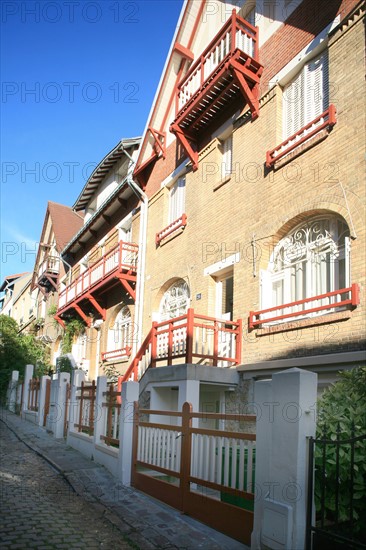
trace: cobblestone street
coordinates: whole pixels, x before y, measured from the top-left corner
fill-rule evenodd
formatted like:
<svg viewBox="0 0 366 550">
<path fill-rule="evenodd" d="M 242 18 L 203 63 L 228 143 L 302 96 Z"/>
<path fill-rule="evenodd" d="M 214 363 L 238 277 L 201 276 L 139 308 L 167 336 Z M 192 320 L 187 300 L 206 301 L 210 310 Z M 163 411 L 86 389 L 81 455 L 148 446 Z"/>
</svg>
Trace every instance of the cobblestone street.
<svg viewBox="0 0 366 550">
<path fill-rule="evenodd" d="M 98 505 L 92 504 L 76 494 L 64 478 L 45 461 L 23 443 L 0 421 L 0 436 L 1 440 L 0 463 L 0 544 L 1 550 L 13 549 L 85 549 L 124 549 L 131 548 L 116 527 L 103 517 L 104 510 L 101 506 L 98 511 Z"/>
</svg>

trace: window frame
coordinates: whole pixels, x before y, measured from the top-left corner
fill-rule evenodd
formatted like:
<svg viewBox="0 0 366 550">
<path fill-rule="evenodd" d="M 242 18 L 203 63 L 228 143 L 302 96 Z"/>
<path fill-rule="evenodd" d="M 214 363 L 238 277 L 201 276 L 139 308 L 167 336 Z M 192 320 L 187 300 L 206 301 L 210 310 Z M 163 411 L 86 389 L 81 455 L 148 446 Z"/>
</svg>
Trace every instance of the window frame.
<svg viewBox="0 0 366 550">
<path fill-rule="evenodd" d="M 107 335 L 107 353 L 110 352 L 130 347 L 131 341 L 132 316 L 130 308 L 124 304 L 119 310 L 113 321 L 113 324 L 109 324 Z M 116 325 L 119 321 L 119 317 L 123 314 L 124 311 L 127 311 L 129 315 L 125 315 L 120 325 L 116 327 Z M 121 333 L 122 329 L 127 333 L 126 337 L 126 333 L 122 339 Z M 116 340 L 116 331 L 119 337 Z"/>
<path fill-rule="evenodd" d="M 159 308 L 159 318 L 160 322 L 166 322 L 186 314 L 190 306 L 191 296 L 190 288 L 188 283 L 183 279 L 179 279 L 170 285 L 165 291 L 160 301 Z M 175 307 L 174 312 L 178 310 L 178 314 L 173 316 L 168 315 L 170 310 L 172 313 L 173 308 L 164 311 L 164 307 L 167 302 L 168 295 L 172 293 L 173 289 L 177 288 L 180 287 L 186 291 L 185 300 L 186 301 L 185 308 L 184 312 L 179 311 L 184 307 Z"/>
<path fill-rule="evenodd" d="M 328 109 L 330 104 L 329 97 L 329 59 L 328 48 L 324 47 L 321 51 L 313 52 L 310 57 L 306 56 L 281 82 L 282 92 L 282 141 L 286 140 Z M 313 93 L 317 78 L 321 78 L 321 82 L 316 94 L 318 99 L 319 87 L 321 90 L 321 101 L 314 101 Z M 319 75 L 311 71 L 310 67 L 318 62 L 320 61 L 322 69 L 319 69 Z M 294 98 L 289 97 L 288 91 L 292 86 L 295 91 Z M 294 122 L 291 127 L 290 116 L 299 118 L 299 120 Z"/>
<path fill-rule="evenodd" d="M 271 255 L 268 268 L 260 270 L 260 309 L 265 310 L 272 308 L 284 306 L 308 298 L 312 298 L 338 290 L 349 287 L 351 279 L 350 260 L 351 249 L 350 244 L 350 235 L 347 223 L 338 216 L 326 216 L 322 215 L 310 218 L 298 224 L 277 243 Z M 329 231 L 322 225 L 321 229 L 327 232 L 329 236 L 323 238 L 324 243 L 334 234 L 333 245 L 333 256 L 323 264 L 326 268 L 321 272 L 317 266 L 321 266 L 323 254 L 331 254 L 331 243 L 328 249 L 316 251 L 316 240 L 309 242 L 305 244 L 306 252 L 305 258 L 293 262 L 289 261 L 280 269 L 275 269 L 275 264 L 278 260 L 279 255 L 284 248 L 286 240 L 291 241 L 292 236 L 319 224 L 329 223 Z M 299 315 L 289 317 L 290 321 L 318 316 L 334 312 L 338 308 L 334 301 L 334 308 L 308 313 L 306 311 L 306 304 L 291 306 L 283 310 L 283 314 L 298 311 Z M 273 317 L 274 311 L 262 314 L 261 318 L 264 324 L 274 324 L 284 323 L 287 319 L 274 320 L 269 323 L 265 320 Z M 296 268 L 301 264 L 305 264 L 301 275 L 296 276 Z M 275 299 L 275 293 L 279 290 L 282 296 L 282 302 Z M 298 295 L 296 287 L 300 283 L 302 287 L 301 295 Z M 323 277 L 319 284 L 327 288 L 318 288 L 319 277 Z M 323 298 L 320 305 L 324 305 L 329 298 Z M 340 262 L 344 263 L 340 271 Z M 295 311 L 296 306 L 301 308 Z"/>
</svg>

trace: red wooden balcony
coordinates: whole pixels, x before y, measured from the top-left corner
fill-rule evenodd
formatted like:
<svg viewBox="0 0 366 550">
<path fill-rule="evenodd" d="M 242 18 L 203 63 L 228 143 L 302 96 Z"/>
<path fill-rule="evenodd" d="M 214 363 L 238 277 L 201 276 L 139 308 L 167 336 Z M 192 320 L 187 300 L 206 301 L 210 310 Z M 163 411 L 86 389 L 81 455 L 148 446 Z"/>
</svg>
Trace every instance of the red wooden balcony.
<svg viewBox="0 0 366 550">
<path fill-rule="evenodd" d="M 47 256 L 39 266 L 36 284 L 41 289 L 44 294 L 52 288 L 57 291 L 58 274 L 59 276 L 60 258 L 56 256 Z"/>
<path fill-rule="evenodd" d="M 196 314 L 193 309 L 189 309 L 185 315 L 159 323 L 153 323 L 152 327 L 141 347 L 120 381 L 133 380 L 139 380 L 147 368 L 152 367 L 173 365 L 178 359 L 182 363 L 195 363 L 206 364 L 217 367 L 228 367 L 239 364 L 241 360 L 242 321 L 229 321 Z"/>
<path fill-rule="evenodd" d="M 355 308 L 359 303 L 359 285 L 354 283 L 351 287 L 337 290 L 320 295 L 273 307 L 254 312 L 252 310 L 249 315 L 249 329 L 257 328 L 264 324 L 284 322 L 307 317 L 313 314 L 326 314 L 346 308 Z"/>
<path fill-rule="evenodd" d="M 135 298 L 135 292 L 132 285 L 136 282 L 136 270 L 138 254 L 138 245 L 133 243 L 128 243 L 120 241 L 117 245 L 104 254 L 103 257 L 91 265 L 86 271 L 81 274 L 70 284 L 63 289 L 59 291 L 58 311 L 55 317 L 59 322 L 62 321 L 60 316 L 70 308 L 74 308 L 87 324 L 90 325 L 90 318 L 87 317 L 80 307 L 80 301 L 89 300 L 105 320 L 105 310 L 101 307 L 92 293 L 104 289 L 110 284 L 118 280 L 134 300 Z"/>
<path fill-rule="evenodd" d="M 156 236 L 155 241 L 157 246 L 159 245 L 162 240 L 174 233 L 180 229 L 184 229 L 187 224 L 187 218 L 186 214 L 182 214 L 178 219 L 174 221 L 165 228 L 156 234 Z"/>
<path fill-rule="evenodd" d="M 197 139 L 197 134 L 210 125 L 217 115 L 233 102 L 240 93 L 250 107 L 253 119 L 257 118 L 259 111 L 259 83 L 263 68 L 258 59 L 258 29 L 237 15 L 234 9 L 232 15 L 190 69 L 176 89 L 176 117 L 170 128 L 182 145 L 196 170 L 198 164 Z"/>
<path fill-rule="evenodd" d="M 271 168 L 275 163 L 305 142 L 309 140 L 315 135 L 325 128 L 331 129 L 336 123 L 336 108 L 332 103 L 328 109 L 319 116 L 302 128 L 279 145 L 266 153 L 266 164 L 267 168 Z"/>
<path fill-rule="evenodd" d="M 122 359 L 130 357 L 131 353 L 131 348 L 130 346 L 126 346 L 123 348 L 119 349 L 110 351 L 102 352 L 102 361 L 109 361 Z"/>
</svg>

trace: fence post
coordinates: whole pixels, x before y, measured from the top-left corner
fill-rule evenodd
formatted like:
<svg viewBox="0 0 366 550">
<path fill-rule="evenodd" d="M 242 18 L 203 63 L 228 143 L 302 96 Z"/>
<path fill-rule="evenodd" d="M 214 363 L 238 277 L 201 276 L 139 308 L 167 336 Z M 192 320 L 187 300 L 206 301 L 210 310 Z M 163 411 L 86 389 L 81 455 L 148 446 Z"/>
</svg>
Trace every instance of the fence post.
<svg viewBox="0 0 366 550">
<path fill-rule="evenodd" d="M 34 366 L 29 364 L 25 366 L 24 380 L 23 385 L 23 395 L 21 411 L 21 417 L 23 418 L 25 413 L 28 409 L 29 383 L 33 376 Z"/>
<path fill-rule="evenodd" d="M 19 377 L 19 371 L 14 370 L 12 373 L 11 378 L 9 384 L 7 395 L 7 407 L 11 412 L 15 413 L 16 411 L 16 407 L 17 389 Z"/>
<path fill-rule="evenodd" d="M 44 418 L 46 402 L 46 394 L 48 385 L 48 381 L 50 381 L 50 376 L 45 375 L 41 377 L 40 382 L 39 394 L 38 405 L 37 418 L 36 422 L 39 426 L 43 426 L 44 424 Z"/>
<path fill-rule="evenodd" d="M 317 374 L 296 368 L 274 374 L 271 381 L 259 381 L 255 383 L 255 404 L 257 408 L 257 432 L 256 455 L 255 495 L 254 522 L 251 545 L 252 549 L 269 548 L 289 548 L 300 550 L 305 549 L 308 451 L 307 438 L 315 435 L 316 424 Z"/>
<path fill-rule="evenodd" d="M 118 467 L 119 477 L 123 485 L 131 486 L 132 451 L 133 435 L 134 422 L 133 424 L 134 414 L 134 402 L 139 400 L 139 382 L 124 382 L 122 385 L 122 402 L 120 416 L 120 431 L 119 436 L 120 442 L 119 446 Z"/>
<path fill-rule="evenodd" d="M 70 396 L 69 419 L 69 432 L 73 432 L 78 431 L 74 426 L 75 423 L 78 423 L 79 419 L 79 414 L 80 400 L 77 399 L 78 388 L 85 379 L 85 372 L 80 369 L 75 369 L 72 374 L 71 389 Z"/>
<path fill-rule="evenodd" d="M 56 384 L 55 409 L 55 413 L 53 429 L 53 434 L 55 438 L 64 438 L 64 420 L 66 404 L 66 397 L 67 385 L 70 380 L 70 374 L 65 372 L 60 372 Z"/>
<path fill-rule="evenodd" d="M 107 376 L 100 376 L 97 378 L 96 395 L 95 405 L 94 426 L 94 445 L 101 445 L 101 440 L 100 436 L 104 434 L 104 429 L 106 422 L 107 407 L 103 407 L 103 403 L 107 398 L 103 396 L 103 392 L 107 392 L 108 388 L 107 383 Z"/>
<path fill-rule="evenodd" d="M 193 308 L 189 308 L 187 312 L 187 324 L 186 347 L 186 361 L 187 365 L 192 363 L 193 350 L 194 328 L 194 310 Z"/>
</svg>

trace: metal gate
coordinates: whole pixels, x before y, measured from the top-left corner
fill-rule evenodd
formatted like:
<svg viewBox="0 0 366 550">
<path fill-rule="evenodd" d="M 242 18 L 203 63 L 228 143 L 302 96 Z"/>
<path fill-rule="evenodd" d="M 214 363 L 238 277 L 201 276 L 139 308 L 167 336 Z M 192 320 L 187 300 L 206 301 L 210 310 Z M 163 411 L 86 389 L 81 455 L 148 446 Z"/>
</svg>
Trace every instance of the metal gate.
<svg viewBox="0 0 366 550">
<path fill-rule="evenodd" d="M 250 545 L 250 538 L 253 527 L 255 456 L 255 433 L 248 433 L 248 426 L 255 427 L 256 416 L 213 413 L 193 413 L 189 402 L 183 405 L 182 412 L 162 411 L 142 409 L 135 402 L 132 477 L 133 486 L 244 543 Z M 235 424 L 239 425 L 234 432 Z M 210 427 L 202 427 L 205 423 Z"/>
<path fill-rule="evenodd" d="M 334 438 L 329 440 L 324 433 L 323 438 L 309 438 L 308 504 L 307 517 L 306 550 L 327 550 L 366 549 L 366 525 L 365 520 L 366 504 L 364 498 L 366 487 L 366 472 L 365 465 L 366 435 L 355 436 L 354 429 L 349 439 L 341 438 L 339 426 Z"/>
</svg>

